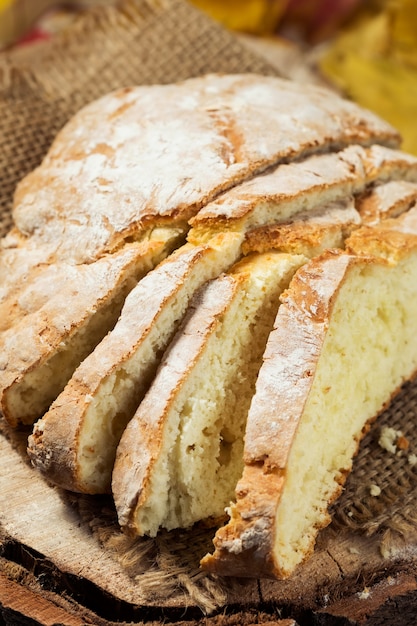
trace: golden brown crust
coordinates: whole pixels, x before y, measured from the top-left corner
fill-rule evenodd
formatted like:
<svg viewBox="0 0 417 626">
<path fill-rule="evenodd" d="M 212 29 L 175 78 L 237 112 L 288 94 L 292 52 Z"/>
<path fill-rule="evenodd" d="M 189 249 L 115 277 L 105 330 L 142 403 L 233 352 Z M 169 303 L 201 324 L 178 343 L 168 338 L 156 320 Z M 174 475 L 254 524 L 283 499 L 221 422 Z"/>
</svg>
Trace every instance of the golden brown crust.
<svg viewBox="0 0 417 626">
<path fill-rule="evenodd" d="M 393 218 L 388 218 L 375 225 L 371 226 L 366 225 L 354 231 L 346 241 L 346 250 L 354 254 L 361 255 L 371 255 L 385 258 L 391 262 L 396 262 L 407 255 L 414 249 L 417 239 L 417 207 L 413 206 L 409 211 L 402 213 L 399 217 Z"/>
<path fill-rule="evenodd" d="M 395 217 L 408 210 L 417 202 L 417 183 L 404 180 L 393 180 L 379 185 L 359 195 L 356 199 L 356 207 L 361 217 L 363 224 L 370 225 L 376 224 L 383 219 Z"/>
<path fill-rule="evenodd" d="M 263 472 L 259 465 L 245 465 L 244 473 L 236 488 L 237 503 L 231 505 L 230 512 L 231 517 L 228 523 L 217 531 L 214 540 L 215 551 L 213 555 L 208 554 L 202 559 L 201 564 L 204 569 L 224 576 L 274 578 L 279 575 L 272 557 L 273 549 L 275 514 L 275 502 L 284 485 L 285 475 L 280 470 L 268 472 Z"/>
<path fill-rule="evenodd" d="M 274 163 L 326 148 L 331 149 L 353 143 L 367 144 L 375 142 L 397 145 L 400 139 L 394 129 L 371 113 L 322 89 L 298 85 L 281 79 L 251 75 L 211 75 L 172 85 L 143 86 L 118 90 L 85 107 L 59 133 L 43 163 L 20 183 L 16 192 L 13 216 L 19 231 L 40 244 L 54 245 L 57 257 L 80 262 L 98 257 L 103 251 L 111 250 L 128 236 L 136 236 L 162 222 L 183 224 L 203 206 L 221 192 L 255 175 Z"/>
</svg>

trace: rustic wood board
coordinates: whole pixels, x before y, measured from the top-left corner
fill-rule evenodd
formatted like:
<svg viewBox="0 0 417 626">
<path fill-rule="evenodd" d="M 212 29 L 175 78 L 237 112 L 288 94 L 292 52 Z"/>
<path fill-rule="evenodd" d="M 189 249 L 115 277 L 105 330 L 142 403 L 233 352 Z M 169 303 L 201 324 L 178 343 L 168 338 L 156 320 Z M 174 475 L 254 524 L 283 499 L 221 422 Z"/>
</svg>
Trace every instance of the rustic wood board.
<svg viewBox="0 0 417 626">
<path fill-rule="evenodd" d="M 183 589 L 179 588 L 169 597 L 150 597 L 144 594 L 140 584 L 131 578 L 112 553 L 104 549 L 62 491 L 51 486 L 30 466 L 24 454 L 25 435 L 17 437 L 13 445 L 5 436 L 0 435 L 0 527 L 5 535 L 6 554 L 13 560 L 13 546 L 19 562 L 23 553 L 32 554 L 29 569 L 33 566 L 33 555 L 38 555 L 37 580 L 46 579 L 53 568 L 62 574 L 59 586 L 76 597 L 77 589 L 86 585 L 100 596 L 99 604 L 106 597 L 108 619 L 128 618 L 132 621 L 142 619 L 149 623 L 167 618 L 179 621 L 185 617 L 196 620 L 202 619 L 203 613 L 200 608 L 193 606 Z M 398 542 L 388 556 L 381 556 L 380 539 L 353 533 L 336 533 L 331 526 L 320 535 L 315 555 L 288 581 L 274 581 L 232 580 L 228 586 L 223 605 L 213 612 L 250 610 L 254 608 L 267 607 L 273 612 L 296 617 L 313 613 L 318 624 L 337 624 L 346 608 L 343 601 L 350 597 L 362 599 L 355 611 L 365 613 L 370 589 L 385 582 L 385 601 L 380 600 L 378 607 L 396 593 L 412 598 L 410 606 L 417 612 L 417 541 Z M 0 581 L 0 607 L 6 594 L 10 607 L 31 605 L 31 596 L 20 599 L 11 581 L 7 586 Z M 33 624 L 48 624 L 51 601 L 44 597 L 46 621 L 34 621 Z M 57 620 L 57 616 L 49 623 L 77 624 L 78 617 L 70 615 L 66 621 Z M 407 583 L 395 584 L 399 573 L 408 576 Z M 106 612 L 105 606 L 101 611 L 100 624 Z M 362 620 L 348 623 L 368 624 Z M 93 602 L 87 612 L 96 608 Z M 84 615 L 84 623 L 90 623 Z M 61 605 L 59 611 L 66 611 Z"/>
</svg>

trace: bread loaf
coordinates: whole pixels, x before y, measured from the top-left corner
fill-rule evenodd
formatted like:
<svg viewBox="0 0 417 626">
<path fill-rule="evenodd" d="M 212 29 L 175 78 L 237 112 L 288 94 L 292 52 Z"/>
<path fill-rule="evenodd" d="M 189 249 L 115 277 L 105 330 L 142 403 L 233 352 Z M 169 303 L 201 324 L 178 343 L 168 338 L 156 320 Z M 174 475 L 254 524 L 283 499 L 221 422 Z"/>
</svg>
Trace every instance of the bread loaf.
<svg viewBox="0 0 417 626">
<path fill-rule="evenodd" d="M 211 243 L 185 247 L 186 255 L 170 258 L 142 281 L 127 300 L 119 323 L 75 373 L 67 387 L 36 427 L 29 443 L 29 453 L 34 464 L 51 480 L 68 489 L 92 493 L 108 491 L 116 446 L 120 436 L 144 394 L 163 351 L 181 318 L 180 314 L 171 310 L 171 302 L 182 303 L 182 314 L 197 284 L 189 272 L 181 276 L 173 269 L 179 261 L 184 271 L 189 261 L 207 264 L 206 257 L 212 247 L 219 250 L 220 260 L 216 262 L 211 255 L 209 267 L 195 265 L 200 284 L 224 271 L 241 254 L 273 250 L 312 257 L 328 247 L 343 247 L 344 238 L 362 222 L 352 194 L 362 192 L 380 179 L 417 176 L 417 160 L 390 149 L 376 146 L 365 150 L 359 146 L 352 146 L 340 152 L 312 156 L 293 164 L 280 166 L 221 195 L 222 204 L 230 206 L 224 234 L 212 225 L 206 226 L 204 232 L 193 229 L 189 235 L 190 241 L 207 240 L 207 233 L 212 233 Z M 250 208 L 250 220 L 241 220 L 242 204 Z M 138 309 L 145 312 L 143 319 L 134 324 Z M 266 222 L 272 225 L 254 228 L 249 224 Z M 214 204 L 221 205 L 219 200 L 202 210 L 206 214 Z M 160 315 L 168 317 L 163 323 L 156 318 Z M 194 223 L 200 222 L 198 213 Z M 155 348 L 149 350 L 150 341 Z M 239 250 L 243 236 L 245 240 Z M 234 249 L 230 257 L 227 252 Z"/>
<path fill-rule="evenodd" d="M 45 380 L 44 360 L 53 358 L 60 345 L 67 343 L 66 329 L 55 324 L 54 342 L 46 342 L 47 357 L 33 332 L 37 323 L 33 316 L 46 318 L 54 313 L 43 310 L 47 298 L 38 275 L 40 267 L 62 263 L 77 266 L 88 265 L 106 255 L 115 253 L 131 242 L 143 242 L 158 239 L 161 230 L 171 243 L 189 230 L 188 220 L 202 207 L 221 193 L 271 166 L 317 152 L 340 149 L 350 144 L 396 146 L 399 140 L 398 133 L 375 115 L 320 88 L 300 86 L 289 81 L 253 75 L 210 75 L 173 85 L 128 88 L 116 91 L 83 108 L 60 132 L 41 165 L 21 181 L 16 191 L 13 212 L 15 228 L 3 241 L 0 260 L 8 275 L 2 286 L 2 310 L 6 318 L 23 317 L 17 324 L 10 320 L 12 339 L 3 342 L 0 384 L 0 406 L 10 423 L 29 422 L 41 414 L 67 381 L 82 358 L 88 354 L 100 338 L 99 332 L 87 340 L 88 349 L 72 360 L 66 359 L 65 376 L 50 390 L 37 389 L 37 408 L 24 411 L 21 403 L 5 398 L 11 385 L 16 396 L 24 397 L 34 381 Z M 31 285 L 40 310 L 22 316 L 15 301 L 22 284 Z M 72 305 L 67 307 L 66 328 L 77 329 L 81 323 L 80 317 L 71 314 Z M 88 321 L 90 304 L 85 302 L 83 324 L 88 335 Z M 76 289 L 69 280 L 67 293 L 60 293 L 62 302 Z M 15 351 L 21 344 L 24 354 L 15 367 Z M 61 280 L 58 274 L 53 281 L 56 293 L 60 292 Z M 198 237 L 190 241 L 198 245 L 204 241 Z M 103 328 L 102 337 L 108 331 L 110 324 Z"/>
<path fill-rule="evenodd" d="M 0 255 L 0 348 L 0 407 L 12 426 L 42 416 L 29 440 L 29 456 L 46 478 L 65 488 L 94 494 L 112 489 L 121 525 L 134 534 L 156 534 L 161 527 L 189 526 L 200 519 L 220 516 L 231 499 L 231 520 L 217 532 L 215 553 L 203 559 L 203 567 L 223 574 L 288 577 L 313 549 L 318 529 L 329 522 L 328 507 L 340 491 L 363 431 L 403 382 L 415 373 L 417 348 L 411 329 L 417 306 L 413 275 L 416 270 L 416 210 L 417 159 L 400 151 L 398 133 L 374 115 L 322 89 L 273 78 L 211 75 L 176 84 L 119 90 L 86 107 L 61 131 L 41 166 L 19 184 L 15 198 L 13 231 L 3 240 Z M 346 395 L 354 388 L 353 416 L 346 413 Z M 385 366 L 390 375 L 374 380 L 373 373 Z M 344 428 L 332 431 L 335 415 Z M 392 311 L 409 305 L 401 318 Z M 343 373 L 350 370 L 349 388 Z"/>
</svg>

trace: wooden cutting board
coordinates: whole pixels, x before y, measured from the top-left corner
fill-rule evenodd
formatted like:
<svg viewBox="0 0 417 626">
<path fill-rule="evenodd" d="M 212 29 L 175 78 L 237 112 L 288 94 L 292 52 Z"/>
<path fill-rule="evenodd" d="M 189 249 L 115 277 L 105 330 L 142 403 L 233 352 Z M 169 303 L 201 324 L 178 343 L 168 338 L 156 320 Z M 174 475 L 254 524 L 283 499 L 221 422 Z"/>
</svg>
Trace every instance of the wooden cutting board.
<svg viewBox="0 0 417 626">
<path fill-rule="evenodd" d="M 277 624 L 280 616 L 295 618 L 299 624 L 368 624 L 391 623 L 372 619 L 391 619 L 393 607 L 403 606 L 400 617 L 397 613 L 395 624 L 414 624 L 410 616 L 417 615 L 417 532 L 411 528 L 405 541 L 401 536 L 391 542 L 389 550 L 381 550 L 382 535 L 370 536 L 332 525 L 321 533 L 315 554 L 291 579 L 285 581 L 225 580 L 198 573 L 199 550 L 210 550 L 212 531 L 207 529 L 194 530 L 179 534 L 171 533 L 164 538 L 167 546 L 172 542 L 174 558 L 178 558 L 178 542 L 183 541 L 185 552 L 193 545 L 199 546 L 192 558 L 187 554 L 189 573 L 172 562 L 166 570 L 153 567 L 134 578 L 118 552 L 119 543 L 106 542 L 106 526 L 114 534 L 111 499 L 71 495 L 49 485 L 28 463 L 25 453 L 26 433 L 9 433 L 5 426 L 0 437 L 0 528 L 3 534 L 0 568 L 0 604 L 4 615 L 30 615 L 33 622 L 19 621 L 9 623 L 58 624 L 109 624 L 114 622 L 159 623 L 165 620 L 180 624 L 191 621 L 209 623 L 243 623 L 256 612 L 258 622 L 261 615 Z M 169 573 L 172 577 L 171 586 L 166 586 L 164 578 Z M 192 582 L 199 578 L 200 587 Z M 88 516 L 83 511 L 83 507 L 89 509 Z M 238 615 L 241 622 L 234 622 Z"/>
</svg>

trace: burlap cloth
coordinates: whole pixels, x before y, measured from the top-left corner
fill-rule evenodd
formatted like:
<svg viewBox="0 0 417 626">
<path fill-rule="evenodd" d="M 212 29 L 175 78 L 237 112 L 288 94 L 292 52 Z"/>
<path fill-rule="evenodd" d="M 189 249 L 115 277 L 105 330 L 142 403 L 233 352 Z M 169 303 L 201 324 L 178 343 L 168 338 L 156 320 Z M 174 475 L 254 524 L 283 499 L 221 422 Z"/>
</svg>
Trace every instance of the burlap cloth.
<svg viewBox="0 0 417 626">
<path fill-rule="evenodd" d="M 0 235 L 4 235 L 11 223 L 12 195 L 17 182 L 39 163 L 56 133 L 81 106 L 113 89 L 132 84 L 167 83 L 208 72 L 256 72 L 266 74 L 276 74 L 274 67 L 189 5 L 179 0 L 129 0 L 114 8 L 94 10 L 83 16 L 66 32 L 60 34 L 51 42 L 1 55 L 0 63 Z M 377 536 L 382 551 L 389 552 L 390 543 L 400 536 L 405 542 L 417 535 L 417 465 L 410 464 L 409 455 L 417 452 L 417 438 L 414 426 L 417 414 L 417 384 L 409 384 L 380 418 L 363 441 L 343 495 L 334 507 L 332 528 L 339 533 L 357 532 Z M 210 548 L 213 531 L 202 528 L 186 533 L 162 534 L 155 540 L 130 541 L 119 532 L 111 500 L 68 495 L 69 501 L 89 524 L 97 539 L 117 558 L 153 601 L 180 586 L 188 597 L 188 604 L 200 606 L 206 613 L 222 605 L 226 596 L 224 583 L 199 571 L 198 560 Z M 384 425 L 402 431 L 410 447 L 398 455 L 383 450 L 378 444 L 379 432 Z M 382 491 L 378 497 L 370 495 L 370 485 L 376 485 Z"/>
</svg>

